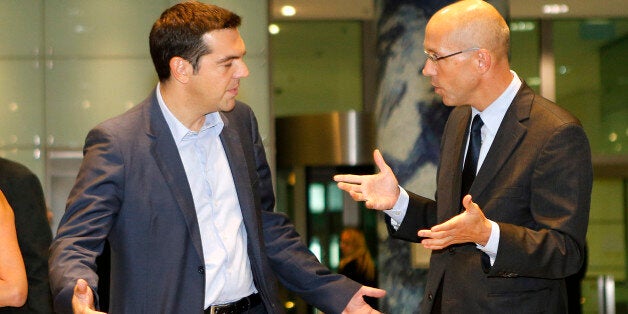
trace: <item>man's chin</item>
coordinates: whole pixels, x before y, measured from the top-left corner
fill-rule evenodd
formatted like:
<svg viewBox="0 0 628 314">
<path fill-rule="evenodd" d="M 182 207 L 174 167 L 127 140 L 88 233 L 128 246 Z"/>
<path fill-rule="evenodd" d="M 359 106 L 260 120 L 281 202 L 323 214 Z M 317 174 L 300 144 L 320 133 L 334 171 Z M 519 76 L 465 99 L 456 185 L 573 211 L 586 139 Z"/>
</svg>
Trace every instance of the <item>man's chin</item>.
<svg viewBox="0 0 628 314">
<path fill-rule="evenodd" d="M 235 99 L 231 99 L 222 103 L 219 109 L 224 112 L 228 112 L 234 109 L 235 105 Z"/>
</svg>

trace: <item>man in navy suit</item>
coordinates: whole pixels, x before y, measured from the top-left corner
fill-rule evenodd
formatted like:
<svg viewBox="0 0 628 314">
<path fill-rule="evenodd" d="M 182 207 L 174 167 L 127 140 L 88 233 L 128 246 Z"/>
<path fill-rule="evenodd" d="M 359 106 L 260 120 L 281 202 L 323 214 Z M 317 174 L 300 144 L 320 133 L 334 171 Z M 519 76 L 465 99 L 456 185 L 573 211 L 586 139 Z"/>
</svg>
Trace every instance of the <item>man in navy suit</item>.
<svg viewBox="0 0 628 314">
<path fill-rule="evenodd" d="M 427 59 L 423 71 L 446 105 L 455 107 L 450 114 L 443 135 L 435 201 L 410 193 L 399 187 L 391 168 L 387 165 L 379 151 L 375 151 L 374 158 L 381 173 L 366 176 L 340 175 L 335 177 L 340 188 L 350 193 L 353 199 L 366 202 L 366 207 L 385 211 L 389 233 L 394 237 L 420 243 L 433 252 L 420 313 L 565 313 L 567 309 L 566 277 L 577 272 L 583 264 L 592 184 L 591 152 L 584 130 L 576 118 L 555 104 L 535 94 L 510 68 L 508 59 L 509 29 L 503 17 L 487 2 L 476 0 L 457 1 L 435 13 L 426 26 L 424 48 Z"/>
<path fill-rule="evenodd" d="M 124 114 L 104 122 L 90 131 L 85 142 L 83 162 L 68 201 L 68 205 L 51 248 L 50 271 L 55 308 L 60 313 L 89 313 L 98 307 L 98 281 L 95 259 L 101 253 L 106 239 L 110 247 L 111 263 L 109 312 L 117 313 L 283 313 L 283 308 L 278 296 L 276 279 L 310 303 L 327 313 L 376 313 L 363 300 L 364 295 L 382 297 L 385 291 L 363 286 L 324 267 L 302 242 L 294 227 L 284 215 L 273 212 L 274 198 L 270 171 L 254 114 L 248 106 L 235 100 L 241 79 L 250 74 L 243 60 L 245 45 L 238 31 L 240 16 L 222 8 L 197 2 L 184 2 L 167 9 L 154 24 L 149 37 L 151 55 L 159 78 L 159 84 L 146 100 Z"/>
</svg>

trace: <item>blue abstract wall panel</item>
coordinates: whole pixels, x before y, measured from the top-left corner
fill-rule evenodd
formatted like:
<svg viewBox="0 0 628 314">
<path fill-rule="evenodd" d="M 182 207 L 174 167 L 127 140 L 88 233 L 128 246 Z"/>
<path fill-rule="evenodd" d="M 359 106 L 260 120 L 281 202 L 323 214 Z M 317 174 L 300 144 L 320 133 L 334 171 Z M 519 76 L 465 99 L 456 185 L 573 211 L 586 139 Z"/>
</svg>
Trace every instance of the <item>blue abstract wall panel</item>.
<svg viewBox="0 0 628 314">
<path fill-rule="evenodd" d="M 375 0 L 378 12 L 377 29 L 378 34 L 377 55 L 380 66 L 378 70 L 379 83 L 376 102 L 377 132 L 377 145 L 383 153 L 385 159 L 397 176 L 400 184 L 406 189 L 431 198 L 436 191 L 436 171 L 438 166 L 440 141 L 446 120 L 451 109 L 443 104 L 438 96 L 434 93 L 429 79 L 422 76 L 421 71 L 426 59 L 423 53 L 423 43 L 425 27 L 430 17 L 441 8 L 456 1 L 450 0 Z M 379 280 L 380 287 L 387 290 L 388 294 L 380 303 L 380 310 L 386 313 L 419 313 L 418 307 L 423 295 L 427 269 L 412 267 L 413 251 L 410 243 L 389 238 L 383 220 L 380 218 L 378 226 L 379 250 L 378 254 Z M 507 16 L 508 0 L 489 1 L 503 14 Z"/>
<path fill-rule="evenodd" d="M 400 184 L 409 190 L 427 196 L 434 195 L 436 187 L 436 171 L 438 162 L 440 139 L 450 108 L 444 106 L 435 94 L 428 78 L 423 77 L 420 72 L 425 61 L 423 50 L 424 29 L 428 19 L 434 12 L 453 1 L 401 1 L 386 0 L 378 2 L 378 38 L 377 53 L 380 66 L 378 76 L 380 80 L 376 105 L 377 127 L 377 144 L 387 162 L 396 174 Z M 379 285 L 389 293 L 380 303 L 381 310 L 387 313 L 418 313 L 418 305 L 422 298 L 427 269 L 412 268 L 411 243 L 389 238 L 384 224 L 381 219 L 378 228 L 379 240 Z"/>
</svg>

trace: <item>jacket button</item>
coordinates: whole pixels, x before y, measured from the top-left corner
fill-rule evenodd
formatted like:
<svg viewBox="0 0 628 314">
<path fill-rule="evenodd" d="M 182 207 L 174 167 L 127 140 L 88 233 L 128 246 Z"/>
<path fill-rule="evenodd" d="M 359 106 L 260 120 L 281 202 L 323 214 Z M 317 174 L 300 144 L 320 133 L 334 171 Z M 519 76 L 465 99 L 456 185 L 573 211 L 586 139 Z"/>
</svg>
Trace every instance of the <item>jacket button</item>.
<svg viewBox="0 0 628 314">
<path fill-rule="evenodd" d="M 433 296 L 430 292 L 428 295 L 428 300 L 431 301 L 433 300 Z"/>
<path fill-rule="evenodd" d="M 454 255 L 455 253 L 455 248 L 451 247 L 448 249 L 448 251 L 450 255 Z"/>
<path fill-rule="evenodd" d="M 205 272 L 204 266 L 200 266 L 198 267 L 198 271 L 200 274 L 204 274 Z"/>
</svg>

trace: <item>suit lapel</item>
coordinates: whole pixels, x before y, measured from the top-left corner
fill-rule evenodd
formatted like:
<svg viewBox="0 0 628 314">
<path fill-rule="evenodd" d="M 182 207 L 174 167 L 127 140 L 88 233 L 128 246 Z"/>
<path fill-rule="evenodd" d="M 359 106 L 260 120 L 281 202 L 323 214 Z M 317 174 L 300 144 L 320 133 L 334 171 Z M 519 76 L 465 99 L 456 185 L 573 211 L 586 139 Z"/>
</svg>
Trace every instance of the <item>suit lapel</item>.
<svg viewBox="0 0 628 314">
<path fill-rule="evenodd" d="M 466 140 L 471 112 L 470 107 L 453 110 L 447 128 L 453 130 L 449 132 L 446 129 L 445 134 L 454 134 L 453 141 L 446 141 L 442 151 L 442 155 L 452 157 L 441 157 L 441 163 L 439 172 L 443 174 L 454 174 L 450 176 L 438 176 L 443 180 L 448 180 L 445 182 L 438 182 L 439 186 L 450 186 L 449 192 L 452 194 L 439 196 L 439 203 L 445 200 L 451 200 L 452 204 L 442 204 L 443 210 L 439 210 L 439 215 L 438 220 L 443 221 L 448 219 L 457 214 L 461 206 L 460 194 L 461 192 L 461 182 L 462 162 L 464 157 Z M 442 190 L 447 192 L 447 189 Z"/>
<path fill-rule="evenodd" d="M 149 118 L 148 121 L 147 132 L 148 136 L 152 138 L 153 142 L 150 149 L 153 157 L 180 209 L 183 215 L 193 244 L 199 256 L 203 259 L 203 253 L 199 227 L 193 198 L 181 159 L 178 150 L 166 121 L 162 113 L 153 90 L 153 96 L 149 105 L 146 110 Z"/>
<path fill-rule="evenodd" d="M 230 121 L 230 115 L 220 113 L 224 123 L 224 127 L 220 136 L 231 171 L 241 210 L 243 219 L 249 239 L 254 238 L 258 234 L 259 228 L 256 222 L 261 221 L 261 218 L 255 219 L 250 219 L 260 213 L 255 208 L 255 203 L 253 197 L 254 194 L 252 189 L 253 183 L 249 174 L 250 172 L 255 170 L 254 165 L 246 162 L 254 156 L 247 156 L 243 145 L 252 145 L 248 143 L 243 144 L 240 136 L 236 127 L 241 127 Z"/>
<path fill-rule="evenodd" d="M 488 153 L 478 173 L 470 190 L 470 194 L 475 196 L 481 194 L 486 187 L 493 179 L 518 146 L 528 129 L 520 122 L 529 118 L 530 108 L 533 98 L 533 93 L 524 83 L 522 86 L 506 113 Z"/>
</svg>

